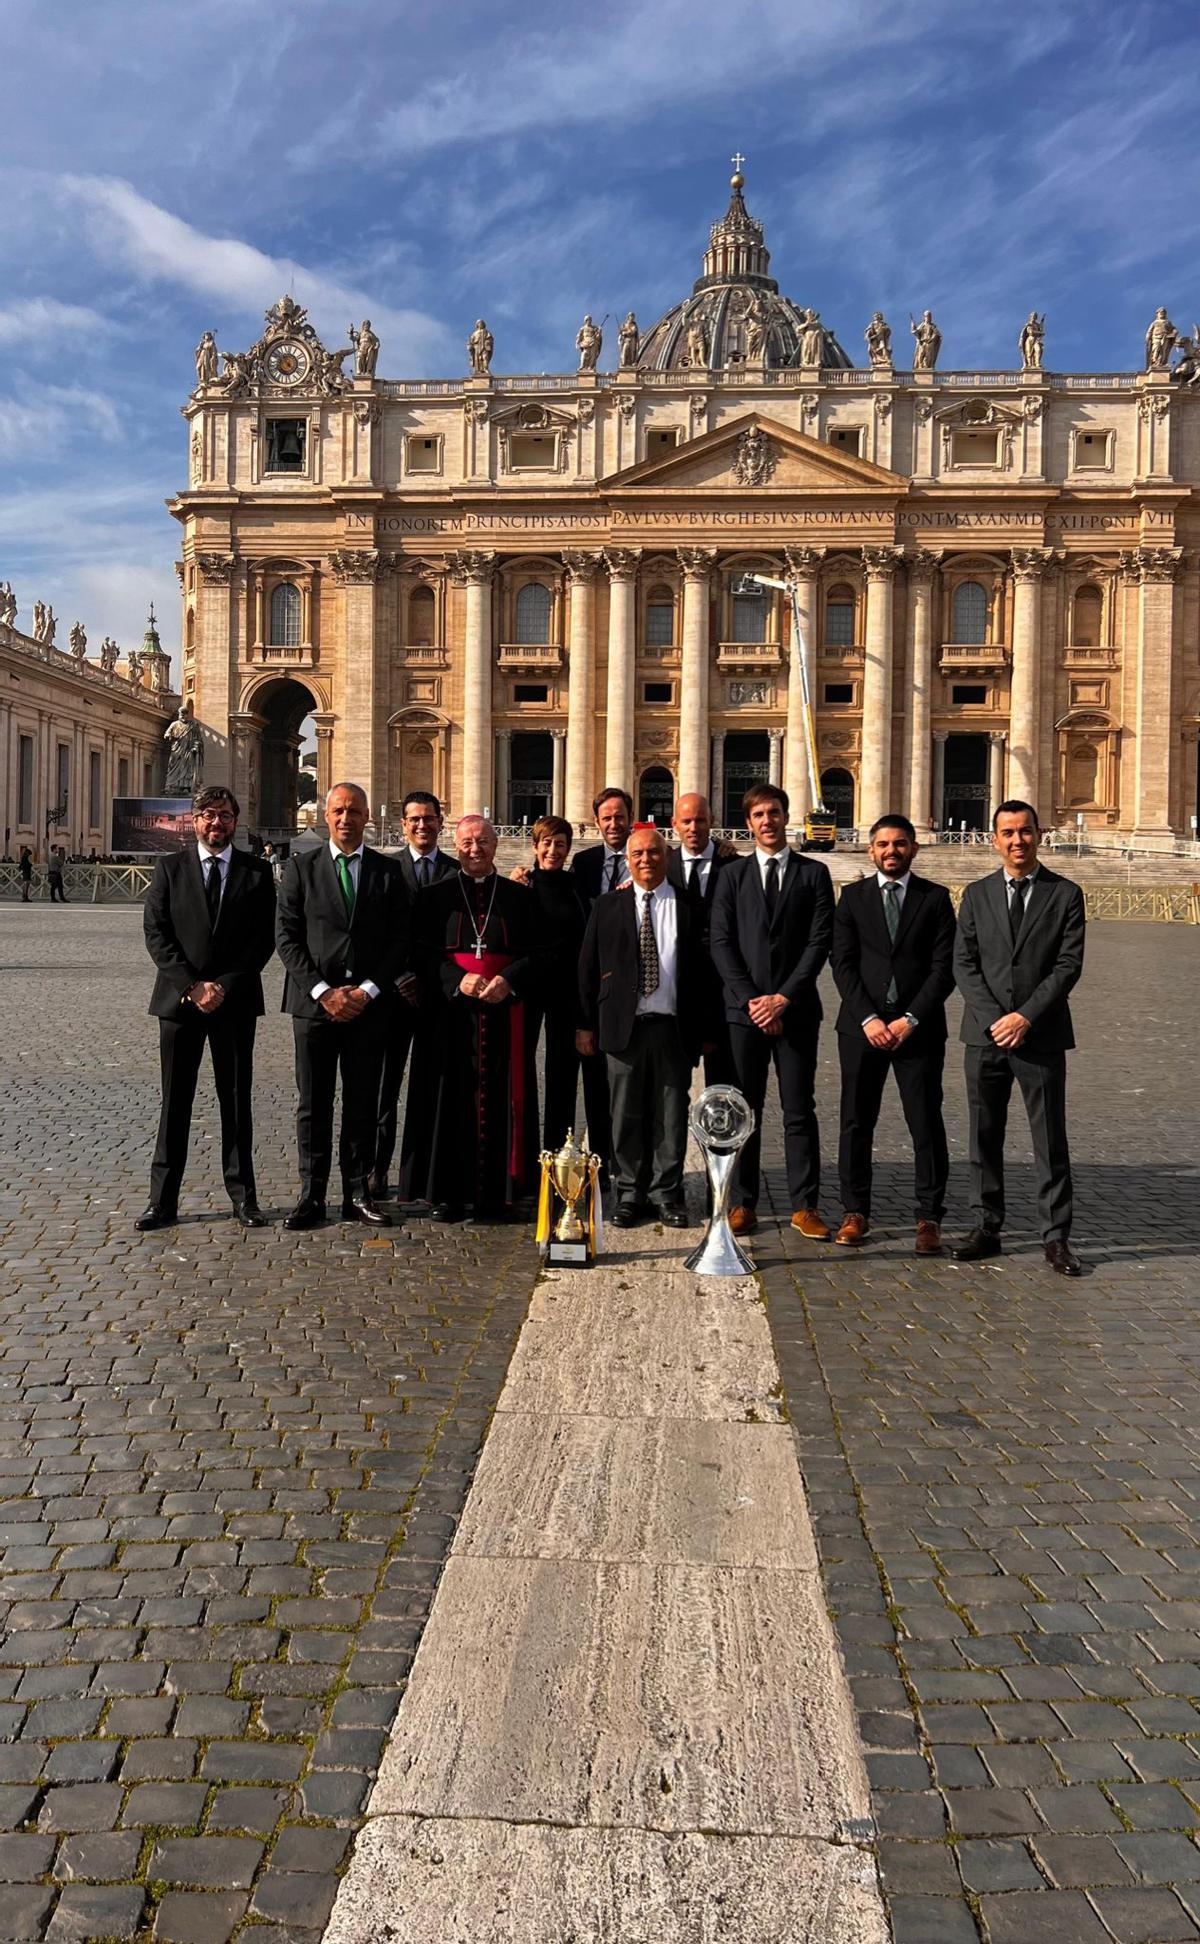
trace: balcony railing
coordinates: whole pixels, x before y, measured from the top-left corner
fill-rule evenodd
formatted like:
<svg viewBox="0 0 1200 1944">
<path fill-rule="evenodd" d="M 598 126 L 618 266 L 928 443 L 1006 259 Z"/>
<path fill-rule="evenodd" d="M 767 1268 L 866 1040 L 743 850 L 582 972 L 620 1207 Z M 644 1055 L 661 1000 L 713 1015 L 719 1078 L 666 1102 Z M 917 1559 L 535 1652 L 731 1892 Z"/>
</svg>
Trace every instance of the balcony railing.
<svg viewBox="0 0 1200 1944">
<path fill-rule="evenodd" d="M 1000 668 L 1008 664 L 1009 652 L 1006 644 L 990 642 L 979 644 L 942 644 L 939 652 L 942 669 L 967 667 Z"/>
<path fill-rule="evenodd" d="M 499 649 L 499 664 L 502 668 L 519 669 L 555 670 L 561 668 L 563 661 L 562 648 L 557 644 L 502 644 Z"/>
<path fill-rule="evenodd" d="M 734 669 L 757 670 L 778 667 L 782 661 L 782 650 L 779 642 L 767 641 L 763 642 L 722 642 L 718 643 L 717 662 L 720 669 Z"/>
<path fill-rule="evenodd" d="M 406 645 L 402 651 L 406 663 L 415 666 L 441 667 L 447 665 L 447 652 L 444 646 L 438 645 L 422 644 L 418 645 Z"/>
<path fill-rule="evenodd" d="M 1075 644 L 1068 644 L 1064 652 L 1066 664 L 1071 667 L 1081 667 L 1101 669 L 1111 669 L 1117 666 L 1117 652 L 1115 648 L 1106 646 L 1087 646 Z"/>
<path fill-rule="evenodd" d="M 276 644 L 252 643 L 250 657 L 253 666 L 287 667 L 311 669 L 316 666 L 317 656 L 315 647 L 310 643 L 284 645 Z"/>
</svg>

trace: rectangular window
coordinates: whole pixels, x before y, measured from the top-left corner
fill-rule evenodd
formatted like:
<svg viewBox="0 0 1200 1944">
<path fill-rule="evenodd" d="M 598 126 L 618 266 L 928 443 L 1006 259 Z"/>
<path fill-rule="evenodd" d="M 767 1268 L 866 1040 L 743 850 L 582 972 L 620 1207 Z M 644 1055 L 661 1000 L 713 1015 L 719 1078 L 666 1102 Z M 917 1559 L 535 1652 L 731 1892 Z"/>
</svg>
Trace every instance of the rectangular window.
<svg viewBox="0 0 1200 1944">
<path fill-rule="evenodd" d="M 965 684 L 959 683 L 952 685 L 951 698 L 952 703 L 958 705 L 985 705 L 987 701 L 987 686 L 982 684 Z"/>
<path fill-rule="evenodd" d="M 305 472 L 306 456 L 307 420 L 303 418 L 271 418 L 266 421 L 267 445 L 266 472 L 271 473 L 301 473 Z"/>
<path fill-rule="evenodd" d="M 832 705 L 852 703 L 854 698 L 853 683 L 826 683 L 823 687 L 823 698 L 825 703 Z"/>
<path fill-rule="evenodd" d="M 682 439 L 682 428 L 675 426 L 650 429 L 647 433 L 646 449 L 648 458 L 658 457 L 676 449 Z"/>
<path fill-rule="evenodd" d="M 1074 447 L 1074 465 L 1076 470 L 1111 470 L 1112 433 L 1108 431 L 1098 430 L 1083 431 L 1078 429 L 1073 433 Z"/>
<path fill-rule="evenodd" d="M 59 742 L 56 749 L 56 793 L 53 807 L 65 804 L 69 806 L 70 788 L 70 767 L 71 753 L 69 745 Z"/>
<path fill-rule="evenodd" d="M 647 646 L 671 646 L 674 640 L 674 602 L 668 599 L 658 600 L 651 599 L 647 604 L 646 615 L 645 641 Z"/>
<path fill-rule="evenodd" d="M 557 462 L 557 439 L 555 434 L 524 433 L 512 436 L 510 443 L 512 470 L 553 470 Z"/>
<path fill-rule="evenodd" d="M 647 704 L 670 704 L 672 700 L 672 687 L 670 683 L 648 682 L 643 685 L 643 701 Z"/>
<path fill-rule="evenodd" d="M 863 428 L 855 426 L 836 426 L 829 429 L 828 442 L 832 447 L 849 452 L 855 456 L 861 456 Z"/>
<path fill-rule="evenodd" d="M 94 750 L 89 753 L 88 770 L 88 827 L 90 831 L 97 831 L 101 825 L 101 754 Z"/>
<path fill-rule="evenodd" d="M 995 466 L 998 461 L 999 433 L 992 430 L 960 430 L 952 434 L 952 460 L 955 465 L 970 466 Z"/>
<path fill-rule="evenodd" d="M 514 704 L 530 703 L 545 704 L 549 699 L 549 689 L 547 684 L 523 683 L 515 683 L 513 689 Z"/>
<path fill-rule="evenodd" d="M 855 611 L 853 601 L 830 599 L 826 606 L 826 617 L 825 644 L 832 647 L 854 646 Z"/>
<path fill-rule="evenodd" d="M 118 785 L 117 794 L 121 797 L 127 797 L 129 793 L 129 779 L 130 767 L 128 758 L 122 757 L 118 763 Z"/>
<path fill-rule="evenodd" d="M 20 734 L 18 754 L 18 824 L 23 827 L 31 826 L 33 819 L 34 771 L 34 737 Z"/>
<path fill-rule="evenodd" d="M 441 438 L 434 436 L 410 436 L 405 443 L 405 463 L 407 472 L 439 473 L 441 469 Z"/>
</svg>

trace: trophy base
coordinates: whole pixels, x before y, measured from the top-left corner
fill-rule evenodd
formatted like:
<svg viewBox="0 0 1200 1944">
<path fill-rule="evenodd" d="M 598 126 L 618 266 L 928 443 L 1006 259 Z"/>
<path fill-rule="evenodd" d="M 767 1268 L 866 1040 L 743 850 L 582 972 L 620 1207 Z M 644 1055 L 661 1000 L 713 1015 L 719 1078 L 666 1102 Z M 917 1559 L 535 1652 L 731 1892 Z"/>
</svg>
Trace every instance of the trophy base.
<svg viewBox="0 0 1200 1944">
<path fill-rule="evenodd" d="M 588 1267 L 591 1261 L 586 1240 L 572 1241 L 565 1241 L 552 1238 L 547 1245 L 546 1262 L 550 1266 Z"/>
<path fill-rule="evenodd" d="M 725 1217 L 713 1220 L 701 1244 L 684 1259 L 684 1267 L 696 1275 L 738 1277 L 754 1273 L 755 1264 L 735 1239 Z"/>
</svg>

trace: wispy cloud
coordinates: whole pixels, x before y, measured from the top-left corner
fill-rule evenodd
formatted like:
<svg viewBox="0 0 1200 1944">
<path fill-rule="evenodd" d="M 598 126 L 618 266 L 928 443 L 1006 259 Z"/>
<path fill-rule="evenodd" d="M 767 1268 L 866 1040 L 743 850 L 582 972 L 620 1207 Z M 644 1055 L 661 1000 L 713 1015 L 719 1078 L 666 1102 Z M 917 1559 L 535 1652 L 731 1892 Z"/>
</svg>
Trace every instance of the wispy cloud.
<svg viewBox="0 0 1200 1944">
<path fill-rule="evenodd" d="M 0 455 L 9 460 L 26 455 L 53 456 L 64 453 L 83 434 L 114 441 L 120 436 L 120 418 L 112 399 L 100 392 L 82 387 L 43 385 L 33 388 L 23 382 L 9 397 L 0 396 Z"/>
<path fill-rule="evenodd" d="M 111 330 L 110 321 L 90 307 L 63 302 L 52 298 L 38 297 L 14 301 L 0 308 L 0 346 L 14 345 L 23 347 L 29 356 L 56 355 L 64 338 L 90 337 Z"/>
</svg>

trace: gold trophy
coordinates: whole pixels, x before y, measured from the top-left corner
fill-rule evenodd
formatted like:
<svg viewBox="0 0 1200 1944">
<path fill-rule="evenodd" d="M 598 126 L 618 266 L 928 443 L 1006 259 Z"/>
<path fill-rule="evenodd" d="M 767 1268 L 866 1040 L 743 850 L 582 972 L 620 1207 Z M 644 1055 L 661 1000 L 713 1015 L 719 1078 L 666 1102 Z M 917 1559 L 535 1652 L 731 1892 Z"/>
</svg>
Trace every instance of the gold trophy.
<svg viewBox="0 0 1200 1944">
<path fill-rule="evenodd" d="M 602 1243 L 602 1220 L 599 1181 L 600 1158 L 575 1143 L 573 1131 L 569 1131 L 558 1152 L 543 1151 L 540 1156 L 541 1179 L 535 1240 L 549 1265 L 587 1267 L 594 1261 Z M 552 1190 L 565 1205 L 557 1224 L 551 1230 Z"/>
</svg>

